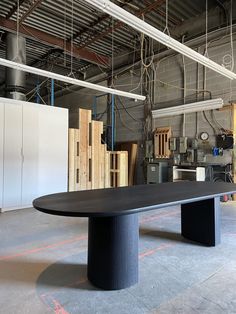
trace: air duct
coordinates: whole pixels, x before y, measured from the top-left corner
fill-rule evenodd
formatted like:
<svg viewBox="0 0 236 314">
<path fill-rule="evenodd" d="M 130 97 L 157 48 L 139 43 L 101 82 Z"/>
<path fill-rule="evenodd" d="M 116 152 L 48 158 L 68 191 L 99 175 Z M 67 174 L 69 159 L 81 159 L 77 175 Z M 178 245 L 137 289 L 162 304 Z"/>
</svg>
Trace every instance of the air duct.
<svg viewBox="0 0 236 314">
<path fill-rule="evenodd" d="M 6 87 L 5 89 L 6 93 L 6 97 L 19 100 L 26 100 L 25 91 L 25 73 L 26 72 L 11 68 L 6 68 Z M 12 33 L 8 33 L 6 41 L 7 45 L 7 59 L 13 61 L 17 62 L 21 64 L 26 64 L 26 39 L 23 37 Z"/>
</svg>

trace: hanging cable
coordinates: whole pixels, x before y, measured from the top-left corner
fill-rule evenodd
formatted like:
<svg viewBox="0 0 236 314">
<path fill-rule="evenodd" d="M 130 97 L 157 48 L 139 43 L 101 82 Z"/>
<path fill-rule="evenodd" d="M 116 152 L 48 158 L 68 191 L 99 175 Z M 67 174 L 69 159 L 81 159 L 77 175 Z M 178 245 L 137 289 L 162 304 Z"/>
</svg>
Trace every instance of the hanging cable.
<svg viewBox="0 0 236 314">
<path fill-rule="evenodd" d="M 154 51 L 152 51 L 152 55 L 151 60 L 148 64 L 145 63 L 144 58 L 143 52 L 144 48 L 145 36 L 142 32 L 141 35 L 141 60 L 142 64 L 146 70 L 148 68 L 152 65 L 154 58 Z M 143 21 L 144 19 L 144 15 L 142 15 Z M 146 49 L 145 50 L 146 52 Z"/>
<path fill-rule="evenodd" d="M 71 5 L 71 20 L 72 18 L 71 23 L 71 48 L 70 46 L 71 50 L 70 52 L 71 54 L 71 70 L 69 76 L 74 76 L 73 73 L 73 41 L 74 25 L 74 0 L 72 0 Z"/>
<path fill-rule="evenodd" d="M 232 60 L 231 71 L 234 71 L 234 52 L 233 37 L 233 0 L 231 0 L 230 9 L 230 38 L 231 48 Z"/>
<path fill-rule="evenodd" d="M 185 105 L 186 97 L 186 72 L 185 57 L 186 56 L 182 55 L 183 69 L 183 93 L 184 103 Z M 186 120 L 186 116 L 184 112 L 183 117 L 183 131 L 182 129 L 183 133 L 182 132 L 184 138 L 185 136 Z M 184 43 L 184 39 L 185 35 L 183 35 L 182 38 L 182 43 Z"/>
<path fill-rule="evenodd" d="M 119 120 L 120 118 L 120 121 L 123 126 L 124 127 L 132 132 L 136 133 L 138 131 L 135 129 L 130 128 L 127 124 L 126 126 L 126 124 L 123 120 L 121 116 L 121 114 L 119 110 L 119 109 L 115 103 L 116 110 L 118 114 Z"/>
<path fill-rule="evenodd" d="M 119 102 L 120 103 L 127 114 L 128 116 L 129 114 L 130 118 L 136 122 L 140 123 L 140 118 L 139 120 L 134 117 L 133 116 L 128 110 L 128 108 L 126 108 L 122 101 L 120 97 L 118 96 L 117 98 Z M 117 109 L 120 110 L 120 108 Z"/>
<path fill-rule="evenodd" d="M 234 70 L 234 63 L 235 65 L 234 57 L 234 53 L 233 36 L 233 0 L 231 0 L 230 7 L 230 35 L 231 51 L 231 61 L 232 59 L 231 68 L 232 73 Z M 230 79 L 230 101 L 232 98 L 232 83 Z"/>
<path fill-rule="evenodd" d="M 208 0 L 206 0 L 206 15 L 205 30 L 205 40 L 206 38 L 205 47 L 205 51 L 204 56 L 208 58 L 209 58 L 208 51 Z"/>
<path fill-rule="evenodd" d="M 114 20 L 112 16 L 112 67 L 111 71 L 112 73 L 111 82 L 111 86 L 114 87 L 114 71 L 113 73 L 114 69 Z"/>
<path fill-rule="evenodd" d="M 132 62 L 133 66 L 131 70 L 130 69 L 131 79 L 131 86 L 133 86 L 133 78 L 134 70 L 135 56 L 136 45 L 136 41 L 135 39 L 134 44 L 133 58 Z"/>
<path fill-rule="evenodd" d="M 165 27 L 163 31 L 164 34 L 165 32 L 169 35 L 167 36 L 170 36 L 170 34 L 168 26 L 168 0 L 166 0 L 166 22 Z"/>
<path fill-rule="evenodd" d="M 20 5 L 19 0 L 17 0 L 17 32 L 16 30 L 17 38 L 16 49 L 17 53 L 15 57 L 14 57 L 12 61 L 14 61 L 18 58 L 19 52 L 19 24 L 20 18 L 19 20 L 20 10 Z"/>
<path fill-rule="evenodd" d="M 66 66 L 67 60 L 66 46 L 67 42 L 67 0 L 65 0 L 64 11 L 64 66 Z"/>
</svg>

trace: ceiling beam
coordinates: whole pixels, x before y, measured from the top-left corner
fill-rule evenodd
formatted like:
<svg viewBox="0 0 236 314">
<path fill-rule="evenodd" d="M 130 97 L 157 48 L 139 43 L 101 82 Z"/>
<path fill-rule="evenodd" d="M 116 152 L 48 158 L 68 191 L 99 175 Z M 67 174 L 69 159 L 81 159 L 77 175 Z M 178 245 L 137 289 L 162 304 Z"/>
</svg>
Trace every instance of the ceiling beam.
<svg viewBox="0 0 236 314">
<path fill-rule="evenodd" d="M 71 43 L 67 42 L 65 45 L 64 39 L 57 37 L 41 31 L 29 26 L 23 25 L 19 25 L 19 33 L 24 36 L 32 39 L 40 41 L 48 45 L 53 47 L 60 48 L 68 54 L 71 54 Z M 72 53 L 75 58 L 79 58 L 87 61 L 91 63 L 96 64 L 103 67 L 108 67 L 110 63 L 110 59 L 108 57 L 96 54 L 96 53 L 88 49 L 79 47 L 77 45 L 73 45 Z M 6 18 L 0 18 L 0 28 L 1 28 L 7 31 L 16 33 L 17 28 L 17 24 L 15 21 L 4 19 Z"/>
<path fill-rule="evenodd" d="M 126 24 L 120 21 L 118 21 L 114 23 L 114 25 L 108 28 L 104 31 L 102 32 L 98 35 L 88 39 L 81 47 L 84 48 L 97 41 L 101 39 L 102 39 L 113 31 L 122 27 Z M 137 10 L 134 14 L 135 16 L 140 17 L 150 12 L 163 4 L 167 0 L 157 0 L 151 3 L 143 9 L 142 10 L 140 9 L 137 13 Z"/>
<path fill-rule="evenodd" d="M 9 19 L 14 15 L 18 8 L 18 4 L 16 1 L 16 3 L 9 12 L 6 17 L 6 19 Z M 19 0 L 19 8 L 23 3 L 27 0 Z"/>
<path fill-rule="evenodd" d="M 20 24 L 24 22 L 27 17 L 40 5 L 43 0 L 33 0 L 30 6 L 26 12 L 22 14 L 22 16 L 20 18 L 19 22 Z"/>
<path fill-rule="evenodd" d="M 69 41 L 74 40 L 80 37 L 88 32 L 90 32 L 93 28 L 97 26 L 101 23 L 105 21 L 110 19 L 110 16 L 107 14 L 102 14 L 98 19 L 89 25 L 89 26 L 84 28 L 80 31 L 73 35 L 72 39 Z M 132 2 L 132 0 L 128 0 L 124 3 L 120 4 L 121 9 L 122 8 Z"/>
</svg>

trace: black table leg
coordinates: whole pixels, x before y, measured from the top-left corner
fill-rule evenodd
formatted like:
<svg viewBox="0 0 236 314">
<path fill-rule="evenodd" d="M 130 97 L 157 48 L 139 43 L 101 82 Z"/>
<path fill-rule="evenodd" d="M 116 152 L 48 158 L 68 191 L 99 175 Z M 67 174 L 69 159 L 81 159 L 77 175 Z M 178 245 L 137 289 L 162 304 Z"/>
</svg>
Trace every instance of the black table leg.
<svg viewBox="0 0 236 314">
<path fill-rule="evenodd" d="M 125 288 L 133 285 L 138 282 L 138 242 L 139 238 L 138 215 L 136 214 L 127 215 L 110 217 L 89 217 L 89 224 L 88 255 L 88 279 L 96 286 L 108 290 L 116 290 Z"/>
<path fill-rule="evenodd" d="M 220 201 L 219 197 L 215 197 L 217 198 L 213 198 L 181 205 L 181 232 L 184 237 L 190 240 L 194 241 L 210 246 L 214 246 L 220 243 Z"/>
</svg>

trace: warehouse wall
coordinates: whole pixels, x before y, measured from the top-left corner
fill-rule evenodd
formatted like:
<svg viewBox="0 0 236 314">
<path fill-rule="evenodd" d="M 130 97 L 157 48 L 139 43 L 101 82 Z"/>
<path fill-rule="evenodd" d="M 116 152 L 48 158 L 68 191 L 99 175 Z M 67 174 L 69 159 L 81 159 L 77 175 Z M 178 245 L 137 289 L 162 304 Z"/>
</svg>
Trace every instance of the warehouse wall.
<svg viewBox="0 0 236 314">
<path fill-rule="evenodd" d="M 183 99 L 184 95 L 183 88 L 184 84 L 183 73 L 183 58 L 178 54 L 177 56 L 166 57 L 155 64 L 156 74 L 154 88 L 155 93 L 154 104 L 155 109 L 162 107 L 184 103 Z M 145 138 L 144 127 L 144 103 L 124 98 L 120 98 L 123 104 L 116 100 L 117 109 L 116 112 L 116 142 L 131 141 L 139 142 L 138 173 L 136 183 L 143 183 L 142 163 L 144 152 L 144 142 Z M 215 145 L 215 138 L 214 134 L 219 132 L 220 125 L 227 129 L 231 129 L 231 112 L 229 111 L 214 111 L 214 117 L 210 111 L 206 112 L 207 120 L 202 113 L 198 113 L 186 114 L 185 133 L 187 137 L 198 137 L 200 133 L 204 131 L 208 132 L 210 136 L 208 145 L 203 144 L 207 152 L 211 153 L 211 147 Z M 222 97 L 225 104 L 236 99 L 236 82 L 228 79 L 212 71 L 207 69 L 206 74 L 205 90 L 210 91 L 213 98 Z M 55 104 L 70 108 L 70 127 L 75 126 L 76 116 L 76 111 L 78 107 L 92 109 L 95 94 L 100 94 L 86 89 L 82 89 L 75 93 L 66 95 L 57 99 Z M 202 66 L 186 58 L 185 59 L 186 91 L 186 104 L 188 99 L 196 99 L 196 90 L 204 90 L 204 71 Z M 220 64 L 224 64 L 228 69 L 231 64 L 227 64 L 231 50 L 229 42 L 229 37 L 226 36 L 219 40 L 212 42 L 208 47 L 208 54 L 210 58 Z M 114 88 L 135 92 L 133 93 L 143 93 L 140 83 L 140 70 L 134 70 L 125 75 L 117 77 L 114 82 Z M 153 129 L 157 127 L 168 126 L 172 126 L 173 136 L 181 136 L 183 133 L 183 116 L 178 116 L 153 120 Z M 102 112 L 105 110 L 107 101 L 105 97 L 98 99 L 97 111 Z M 204 50 L 204 46 L 197 49 L 201 54 Z M 209 93 L 205 93 L 206 100 L 209 97 Z M 105 114 L 102 120 L 106 121 Z M 203 94 L 198 94 L 200 99 Z M 102 84 L 107 85 L 104 81 Z M 122 107 L 125 106 L 126 110 Z M 201 147 L 200 139 L 199 143 Z"/>
<path fill-rule="evenodd" d="M 157 67 L 157 81 L 155 85 L 155 99 L 156 109 L 162 107 L 164 102 L 168 106 L 168 102 L 173 105 L 172 100 L 182 99 L 184 104 L 183 95 L 183 61 L 180 55 L 162 60 Z M 213 117 L 211 112 L 206 112 L 206 115 L 212 125 L 210 125 L 202 113 L 198 113 L 186 114 L 185 134 L 190 137 L 194 137 L 204 131 L 208 132 L 210 136 L 209 142 L 212 147 L 215 143 L 214 131 L 216 133 L 219 127 L 215 120 L 226 129 L 231 129 L 231 112 L 229 111 L 214 111 Z M 207 69 L 206 74 L 206 79 L 205 90 L 210 91 L 213 99 L 214 98 L 222 97 L 225 104 L 236 99 L 236 82 L 223 77 L 212 71 Z M 199 91 L 204 89 L 204 74 L 203 67 L 190 60 L 185 58 L 186 92 L 186 99 L 196 97 L 195 90 L 198 89 Z M 225 44 L 225 38 L 214 43 L 214 47 L 209 46 L 208 50 L 208 54 L 210 58 L 220 64 L 224 65 L 228 68 L 229 54 L 231 54 L 231 49 L 229 44 Z M 172 125 L 173 136 L 179 136 L 183 134 L 183 127 L 182 125 L 183 119 L 182 115 L 168 118 L 155 119 L 154 123 L 154 127 Z M 203 46 L 198 50 L 203 53 Z M 205 93 L 206 99 L 209 97 L 209 94 Z M 201 97 L 203 95 L 197 94 Z M 216 129 L 213 130 L 212 126 Z"/>
</svg>

